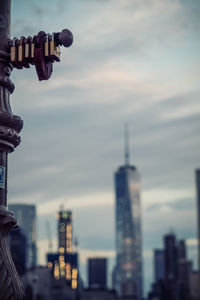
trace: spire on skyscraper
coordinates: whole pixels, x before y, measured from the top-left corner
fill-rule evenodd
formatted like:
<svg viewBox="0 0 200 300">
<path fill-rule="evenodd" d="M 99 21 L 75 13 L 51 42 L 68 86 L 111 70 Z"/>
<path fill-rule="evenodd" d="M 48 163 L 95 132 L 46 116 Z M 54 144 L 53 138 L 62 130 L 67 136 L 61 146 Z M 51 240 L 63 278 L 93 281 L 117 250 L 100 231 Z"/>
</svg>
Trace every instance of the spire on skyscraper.
<svg viewBox="0 0 200 300">
<path fill-rule="evenodd" d="M 125 147 L 125 165 L 128 166 L 129 164 L 130 153 L 129 152 L 129 128 L 127 123 L 125 123 L 124 130 Z"/>
<path fill-rule="evenodd" d="M 114 287 L 116 291 L 117 296 L 124 299 L 126 297 L 133 299 L 142 300 L 142 245 L 140 197 L 140 182 L 139 173 L 136 167 L 130 165 L 129 158 L 129 137 L 128 126 L 126 123 L 124 127 L 125 153 L 125 165 L 119 167 L 115 175 L 115 183 L 116 205 L 116 220 L 115 224 L 116 228 L 116 266 L 113 278 Z"/>
</svg>

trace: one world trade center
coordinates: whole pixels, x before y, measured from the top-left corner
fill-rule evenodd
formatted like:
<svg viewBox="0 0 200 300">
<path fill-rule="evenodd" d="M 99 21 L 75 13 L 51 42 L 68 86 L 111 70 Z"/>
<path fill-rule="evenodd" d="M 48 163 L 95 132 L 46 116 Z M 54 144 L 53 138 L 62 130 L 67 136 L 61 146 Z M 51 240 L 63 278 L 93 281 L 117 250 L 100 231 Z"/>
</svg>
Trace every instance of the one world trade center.
<svg viewBox="0 0 200 300">
<path fill-rule="evenodd" d="M 125 129 L 125 163 L 123 166 L 119 167 L 115 174 L 115 193 L 116 197 L 115 218 L 116 242 L 116 264 L 114 274 L 114 286 L 117 293 L 118 297 L 128 297 L 129 299 L 140 300 L 142 299 L 142 250 L 141 245 L 142 241 L 141 234 L 141 218 L 140 195 L 140 185 L 139 174 L 135 166 L 130 165 L 129 160 L 128 131 L 129 130 Z"/>
</svg>

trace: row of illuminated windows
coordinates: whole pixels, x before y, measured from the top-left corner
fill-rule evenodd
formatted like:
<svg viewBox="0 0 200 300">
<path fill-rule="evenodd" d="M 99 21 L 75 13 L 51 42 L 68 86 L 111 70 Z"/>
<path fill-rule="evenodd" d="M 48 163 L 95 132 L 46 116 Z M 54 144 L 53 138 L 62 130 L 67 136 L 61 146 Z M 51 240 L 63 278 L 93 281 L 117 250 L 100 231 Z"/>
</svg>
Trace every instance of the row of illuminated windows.
<svg viewBox="0 0 200 300">
<path fill-rule="evenodd" d="M 48 267 L 49 269 L 53 269 L 53 274 L 55 279 L 58 280 L 61 278 L 65 277 L 67 280 L 71 280 L 71 287 L 76 290 L 77 286 L 78 272 L 77 268 L 72 268 L 70 264 L 71 263 L 65 263 L 64 258 L 65 257 L 61 255 L 59 258 L 59 262 L 55 260 L 54 267 L 52 262 L 48 262 Z"/>
<path fill-rule="evenodd" d="M 67 220 L 71 222 L 72 220 L 72 213 L 70 212 L 60 212 L 62 213 L 57 213 L 57 219 L 62 219 Z"/>
<path fill-rule="evenodd" d="M 66 234 L 70 236 L 71 238 L 71 225 L 69 224 L 67 225 L 66 226 Z M 60 234 L 65 233 L 65 225 L 66 224 L 62 223 L 60 225 L 59 232 L 62 233 Z"/>
</svg>

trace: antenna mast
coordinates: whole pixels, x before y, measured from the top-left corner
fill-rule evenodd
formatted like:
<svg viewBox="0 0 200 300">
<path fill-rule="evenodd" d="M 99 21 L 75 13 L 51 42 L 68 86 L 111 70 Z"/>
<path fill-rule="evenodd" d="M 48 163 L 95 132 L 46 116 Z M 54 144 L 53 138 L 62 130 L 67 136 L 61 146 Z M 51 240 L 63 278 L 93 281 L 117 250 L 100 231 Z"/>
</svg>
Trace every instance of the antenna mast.
<svg viewBox="0 0 200 300">
<path fill-rule="evenodd" d="M 51 252 L 53 248 L 51 236 L 51 232 L 50 225 L 49 221 L 46 221 L 46 225 L 48 240 L 49 244 L 48 245 L 49 251 Z"/>
<path fill-rule="evenodd" d="M 129 160 L 130 156 L 129 151 L 129 128 L 127 123 L 125 123 L 124 130 L 125 147 L 125 165 L 128 166 L 129 164 Z"/>
</svg>

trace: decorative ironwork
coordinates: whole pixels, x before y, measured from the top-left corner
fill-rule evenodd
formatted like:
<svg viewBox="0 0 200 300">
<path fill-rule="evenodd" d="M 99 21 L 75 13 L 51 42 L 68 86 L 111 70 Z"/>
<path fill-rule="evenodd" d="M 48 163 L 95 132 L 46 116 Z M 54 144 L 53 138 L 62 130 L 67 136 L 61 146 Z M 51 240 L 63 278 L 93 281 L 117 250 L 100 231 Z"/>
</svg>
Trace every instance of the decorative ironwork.
<svg viewBox="0 0 200 300">
<path fill-rule="evenodd" d="M 53 35 L 47 34 L 43 31 L 41 31 L 36 35 L 32 38 L 31 36 L 27 37 L 27 38 L 23 36 L 19 39 L 15 38 L 8 41 L 8 45 L 10 48 L 10 61 L 13 66 L 18 69 L 26 68 L 30 68 L 30 64 L 35 65 L 36 70 L 39 80 L 48 80 L 52 74 L 53 68 L 53 63 L 60 61 L 60 45 L 67 47 L 71 46 L 73 39 L 72 33 L 67 29 L 61 31 L 63 32 L 51 33 Z"/>
<path fill-rule="evenodd" d="M 7 241 L 7 237 L 9 230 L 17 226 L 17 222 L 12 213 L 8 211 L 5 207 L 1 206 L 0 209 L 0 300 L 19 300 L 23 299 L 24 295 L 23 287 L 20 281 L 14 264 L 11 256 Z"/>
<path fill-rule="evenodd" d="M 23 126 L 23 122 L 21 118 L 13 114 L 10 105 L 10 94 L 13 93 L 15 86 L 9 78 L 13 68 L 20 69 L 30 67 L 30 64 L 35 65 L 39 80 L 47 80 L 52 75 L 52 66 L 55 61 L 60 61 L 60 51 L 59 46 L 69 47 L 73 41 L 72 33 L 66 29 L 51 35 L 41 31 L 34 37 L 25 37 L 10 39 L 10 16 L 11 0 L 1 0 L 0 11 L 0 99 L 0 300 L 22 300 L 24 294 L 22 285 L 20 281 L 9 250 L 7 238 L 9 230 L 18 226 L 17 222 L 12 213 L 7 210 L 7 158 L 9 153 L 13 151 L 19 145 L 21 140 L 19 134 Z"/>
</svg>

